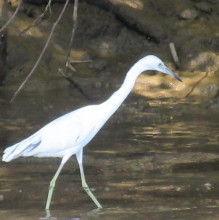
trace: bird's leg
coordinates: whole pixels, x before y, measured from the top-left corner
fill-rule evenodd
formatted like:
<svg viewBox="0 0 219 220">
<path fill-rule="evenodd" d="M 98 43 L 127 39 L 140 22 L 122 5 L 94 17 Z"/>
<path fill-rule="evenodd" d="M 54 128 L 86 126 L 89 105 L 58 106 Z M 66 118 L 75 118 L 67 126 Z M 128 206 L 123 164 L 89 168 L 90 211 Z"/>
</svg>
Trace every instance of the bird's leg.
<svg viewBox="0 0 219 220">
<path fill-rule="evenodd" d="M 91 191 L 88 186 L 85 179 L 83 167 L 82 160 L 83 162 L 83 149 L 81 149 L 77 154 L 76 152 L 76 157 L 79 165 L 81 177 L 82 185 L 83 188 L 86 192 L 96 205 L 98 208 L 102 208 L 101 204 L 100 204 Z"/>
<path fill-rule="evenodd" d="M 56 181 L 64 165 L 64 164 L 62 161 L 61 163 L 53 178 L 50 183 L 48 194 L 46 205 L 45 209 L 48 210 L 49 210 L 52 196 Z"/>
<path fill-rule="evenodd" d="M 86 192 L 96 205 L 98 208 L 102 208 L 101 204 L 100 204 L 91 191 L 89 187 L 86 182 L 83 169 L 83 166 L 79 164 L 81 176 L 82 186 L 83 188 Z"/>
</svg>

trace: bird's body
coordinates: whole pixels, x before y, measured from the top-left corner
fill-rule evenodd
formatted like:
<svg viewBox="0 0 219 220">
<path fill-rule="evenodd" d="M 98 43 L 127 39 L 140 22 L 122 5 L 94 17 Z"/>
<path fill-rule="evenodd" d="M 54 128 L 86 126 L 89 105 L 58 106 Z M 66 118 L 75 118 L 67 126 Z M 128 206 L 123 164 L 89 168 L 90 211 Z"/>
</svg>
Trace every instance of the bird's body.
<svg viewBox="0 0 219 220">
<path fill-rule="evenodd" d="M 90 105 L 79 109 L 64 115 L 54 120 L 26 139 L 10 147 L 5 150 L 3 160 L 8 162 L 20 156 L 50 157 L 58 157 L 62 158 L 71 155 L 75 154 L 77 152 L 90 141 L 97 132 L 98 131 L 95 125 L 95 118 L 98 114 L 99 110 L 96 105 Z M 89 112 L 89 114 L 86 113 Z"/>
<path fill-rule="evenodd" d="M 82 181 L 82 186 L 97 206 L 98 207 L 102 207 L 96 199 L 86 183 L 82 164 L 83 152 L 83 147 L 86 146 L 111 116 L 119 107 L 131 91 L 135 84 L 136 79 L 143 71 L 150 70 L 156 70 L 168 74 L 181 81 L 179 77 L 178 77 L 166 67 L 160 59 L 152 55 L 149 55 L 138 61 L 128 72 L 122 85 L 111 97 L 101 104 L 86 106 L 64 115 L 46 125 L 31 136 L 16 144 L 5 149 L 2 161 L 8 162 L 21 156 L 50 157 L 59 157 L 63 159 L 55 175 L 50 184 L 50 188 L 47 200 L 46 209 L 49 209 L 52 195 L 56 180 L 61 170 L 68 159 L 75 154 L 78 160 Z"/>
</svg>

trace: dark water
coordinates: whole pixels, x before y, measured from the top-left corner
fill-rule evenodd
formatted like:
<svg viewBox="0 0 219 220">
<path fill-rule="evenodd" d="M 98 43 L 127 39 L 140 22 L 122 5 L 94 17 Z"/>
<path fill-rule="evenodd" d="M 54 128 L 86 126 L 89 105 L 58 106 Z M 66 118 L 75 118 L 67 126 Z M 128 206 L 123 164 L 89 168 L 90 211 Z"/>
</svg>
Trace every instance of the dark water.
<svg viewBox="0 0 219 220">
<path fill-rule="evenodd" d="M 52 219 L 128 219 L 219 219 L 219 184 L 218 180 L 219 158 L 219 134 L 218 111 L 204 107 L 198 101 L 174 99 L 149 100 L 132 94 L 125 103 L 104 127 L 91 143 L 85 148 L 84 157 L 84 164 L 85 174 L 88 184 L 103 207 L 101 210 L 96 210 L 93 203 L 83 190 L 81 186 L 79 170 L 74 155 L 67 163 L 58 179 L 51 205 L 51 213 Z M 20 158 L 9 163 L 0 162 L 0 219 L 43 219 L 46 215 L 44 210 L 49 182 L 53 176 L 61 159 L 34 158 Z M 33 97 L 29 95 L 19 98 L 13 106 L 1 101 L 0 122 L 0 139 L 1 153 L 5 147 L 14 143 L 29 135 L 54 118 L 86 103 L 80 97 L 76 98 L 70 94 L 64 92 L 55 94 L 51 97 Z"/>
</svg>

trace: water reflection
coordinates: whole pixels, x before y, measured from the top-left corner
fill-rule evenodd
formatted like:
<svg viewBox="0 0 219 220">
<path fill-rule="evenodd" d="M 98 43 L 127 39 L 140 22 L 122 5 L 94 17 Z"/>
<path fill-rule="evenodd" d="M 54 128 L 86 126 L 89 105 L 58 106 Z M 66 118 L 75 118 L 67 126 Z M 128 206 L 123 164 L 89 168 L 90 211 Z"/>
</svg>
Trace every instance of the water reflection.
<svg viewBox="0 0 219 220">
<path fill-rule="evenodd" d="M 75 158 L 71 158 L 64 168 L 57 183 L 51 207 L 50 219 L 124 219 L 128 220 L 139 219 L 219 219 L 219 201 L 218 196 L 219 192 L 218 175 L 219 164 L 218 149 L 219 143 L 217 111 L 203 108 L 197 103 L 190 104 L 184 100 L 163 99 L 159 100 L 147 100 L 148 104 L 142 108 L 135 96 L 130 98 L 106 125 L 92 142 L 85 148 L 84 165 L 87 181 L 104 208 L 100 210 L 93 210 L 94 206 L 81 187 L 80 175 Z M 59 164 L 60 159 L 21 158 L 10 163 L 0 163 L 0 219 L 41 219 L 46 216 L 44 209 L 49 183 Z M 24 105 L 21 100 L 14 106 L 1 105 L 0 120 L 0 137 L 2 150 L 6 146 L 27 136 L 52 119 L 74 108 L 69 100 L 73 97 L 63 97 L 59 94 L 60 101 L 58 105 L 55 100 L 48 99 L 35 101 L 32 107 Z M 44 106 L 47 101 L 53 107 L 38 109 Z M 37 107 L 33 115 L 29 113 L 36 103 Z M 78 99 L 73 103 L 80 103 Z M 17 111 L 22 106 L 21 110 Z"/>
</svg>

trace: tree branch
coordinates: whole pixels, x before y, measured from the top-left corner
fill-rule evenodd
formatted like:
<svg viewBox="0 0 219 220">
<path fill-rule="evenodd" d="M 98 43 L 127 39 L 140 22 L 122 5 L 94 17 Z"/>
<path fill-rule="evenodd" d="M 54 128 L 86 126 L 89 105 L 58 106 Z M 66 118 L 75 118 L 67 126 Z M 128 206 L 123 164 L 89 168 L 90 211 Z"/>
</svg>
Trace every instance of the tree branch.
<svg viewBox="0 0 219 220">
<path fill-rule="evenodd" d="M 38 17 L 34 20 L 32 24 L 20 32 L 20 35 L 24 34 L 26 32 L 33 27 L 39 24 L 42 20 L 45 15 L 45 14 L 49 8 L 50 16 L 52 12 L 51 9 L 51 4 L 52 0 L 49 0 L 47 5 L 43 13 Z"/>
<path fill-rule="evenodd" d="M 20 0 L 18 5 L 13 15 L 5 24 L 0 30 L 0 33 L 10 24 L 17 14 L 23 1 L 24 0 Z"/>
<path fill-rule="evenodd" d="M 30 78 L 37 67 L 43 56 L 48 46 L 52 36 L 56 27 L 63 15 L 69 2 L 69 0 L 66 0 L 66 2 L 58 18 L 55 23 L 54 23 L 49 36 L 45 45 L 39 57 L 34 66 L 23 82 L 18 89 L 17 89 L 12 98 L 10 101 L 10 103 L 12 103 L 18 94 L 24 86 L 28 80 Z"/>
<path fill-rule="evenodd" d="M 91 99 L 88 95 L 77 82 L 74 81 L 74 79 L 67 77 L 66 74 L 68 68 L 72 69 L 72 67 L 70 63 L 71 62 L 70 55 L 72 47 L 75 34 L 75 33 L 77 26 L 77 16 L 78 4 L 78 0 L 76 0 L 74 1 L 73 16 L 72 14 L 73 25 L 71 37 L 70 41 L 67 55 L 66 60 L 65 66 L 64 73 L 61 74 L 65 77 L 64 78 L 66 79 L 87 99 L 87 100 L 91 101 Z"/>
<path fill-rule="evenodd" d="M 66 60 L 65 69 L 64 73 L 66 73 L 67 68 L 69 64 L 70 59 L 70 55 L 73 43 L 73 39 L 74 39 L 75 32 L 77 25 L 77 14 L 78 4 L 78 0 L 75 0 L 74 4 L 73 15 L 73 25 L 71 37 L 70 41 L 69 46 L 68 52 Z"/>
</svg>

